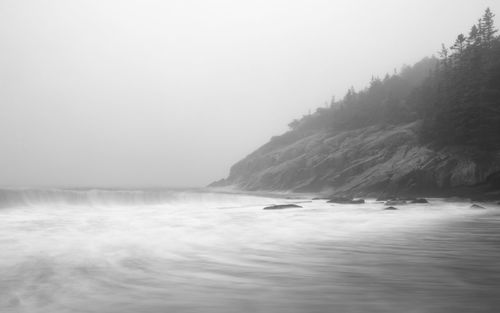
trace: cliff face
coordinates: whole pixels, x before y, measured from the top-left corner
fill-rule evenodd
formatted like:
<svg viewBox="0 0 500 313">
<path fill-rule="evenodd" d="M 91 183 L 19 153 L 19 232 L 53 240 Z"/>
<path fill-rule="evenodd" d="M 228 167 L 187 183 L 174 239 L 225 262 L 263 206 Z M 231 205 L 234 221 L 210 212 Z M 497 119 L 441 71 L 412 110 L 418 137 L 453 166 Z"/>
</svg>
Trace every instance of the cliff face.
<svg viewBox="0 0 500 313">
<path fill-rule="evenodd" d="M 450 146 L 438 149 L 420 145 L 417 139 L 419 123 L 415 122 L 410 124 L 397 126 L 376 126 L 350 131 L 332 133 L 327 131 L 320 131 L 307 134 L 301 134 L 292 131 L 281 136 L 275 137 L 269 142 L 242 160 L 232 166 L 229 177 L 210 186 L 232 186 L 248 190 L 281 190 L 325 192 L 337 194 L 358 195 L 389 195 L 408 194 L 431 195 L 493 192 L 499 188 L 500 172 L 500 151 L 478 151 L 477 148 L 464 146 Z"/>
</svg>

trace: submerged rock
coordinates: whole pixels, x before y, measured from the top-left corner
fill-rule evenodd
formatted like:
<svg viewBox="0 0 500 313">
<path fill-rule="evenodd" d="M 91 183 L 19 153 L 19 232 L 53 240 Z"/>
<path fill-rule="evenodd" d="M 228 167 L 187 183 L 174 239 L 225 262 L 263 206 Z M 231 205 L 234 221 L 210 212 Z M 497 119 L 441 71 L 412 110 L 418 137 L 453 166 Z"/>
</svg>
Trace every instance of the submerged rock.
<svg viewBox="0 0 500 313">
<path fill-rule="evenodd" d="M 412 202 L 410 203 L 418 204 L 422 204 L 429 203 L 427 199 L 423 198 L 418 198 L 410 201 Z"/>
<path fill-rule="evenodd" d="M 398 210 L 398 208 L 391 206 L 389 207 L 384 208 L 384 210 Z"/>
<path fill-rule="evenodd" d="M 275 205 L 264 207 L 263 210 L 275 210 L 291 208 L 301 208 L 303 207 L 295 204 L 282 204 L 280 205 Z"/>
<path fill-rule="evenodd" d="M 485 207 L 475 204 L 473 204 L 469 207 L 472 209 L 485 209 Z"/>
</svg>

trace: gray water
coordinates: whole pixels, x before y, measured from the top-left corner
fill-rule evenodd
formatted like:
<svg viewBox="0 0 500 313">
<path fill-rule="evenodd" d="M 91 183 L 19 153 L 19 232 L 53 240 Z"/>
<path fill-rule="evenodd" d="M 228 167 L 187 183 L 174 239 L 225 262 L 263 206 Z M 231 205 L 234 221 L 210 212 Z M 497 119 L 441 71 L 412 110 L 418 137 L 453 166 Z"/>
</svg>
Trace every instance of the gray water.
<svg viewBox="0 0 500 313">
<path fill-rule="evenodd" d="M 282 198 L 194 191 L 14 190 L 0 192 L 0 312 L 115 312 L 119 313 L 176 312 L 301 312 L 498 312 L 500 305 L 500 205 L 484 204 L 486 210 L 472 210 L 469 202 L 448 202 L 432 198 L 431 203 L 401 206 L 399 211 L 384 211 L 382 204 L 372 201 L 362 205 L 330 205 L 321 200 L 300 203 L 304 208 L 273 211 L 261 210 L 264 205 L 305 201 Z"/>
</svg>

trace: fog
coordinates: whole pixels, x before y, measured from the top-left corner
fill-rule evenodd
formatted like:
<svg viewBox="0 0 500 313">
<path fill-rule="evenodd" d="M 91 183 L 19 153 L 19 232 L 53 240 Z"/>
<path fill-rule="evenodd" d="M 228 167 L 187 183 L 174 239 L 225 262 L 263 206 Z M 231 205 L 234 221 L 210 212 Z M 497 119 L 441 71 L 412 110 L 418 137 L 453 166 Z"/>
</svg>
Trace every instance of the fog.
<svg viewBox="0 0 500 313">
<path fill-rule="evenodd" d="M 293 1 L 289 0 L 215 1 L 90 0 L 80 1 L 54 0 L 49 1 L 1 0 L 0 6 L 0 186 L 87 186 L 110 187 L 202 186 L 227 175 L 231 165 L 264 143 L 272 136 L 286 131 L 289 122 L 328 102 L 333 95 L 341 99 L 348 87 L 363 88 L 373 75 L 380 76 L 437 52 L 444 41 L 449 47 L 460 32 L 467 33 L 471 25 L 487 6 L 500 15 L 500 4 L 498 0 L 374 1 Z"/>
</svg>

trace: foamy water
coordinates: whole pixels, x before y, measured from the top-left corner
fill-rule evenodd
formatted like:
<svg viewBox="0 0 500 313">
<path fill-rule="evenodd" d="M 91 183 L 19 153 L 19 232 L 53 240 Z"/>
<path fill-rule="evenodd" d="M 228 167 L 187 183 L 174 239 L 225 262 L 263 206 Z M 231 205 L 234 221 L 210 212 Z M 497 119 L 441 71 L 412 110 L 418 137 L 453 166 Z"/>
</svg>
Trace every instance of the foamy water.
<svg viewBox="0 0 500 313">
<path fill-rule="evenodd" d="M 319 200 L 300 203 L 304 208 L 270 211 L 261 210 L 265 205 L 300 202 L 309 200 L 179 190 L 119 191 L 12 190 L 0 192 L 0 312 L 298 312 L 497 312 L 500 305 L 500 205 L 485 204 L 486 210 L 472 210 L 469 203 L 432 200 L 430 204 L 401 206 L 399 211 L 383 211 L 384 206 L 374 201 L 361 205 L 332 205 Z"/>
</svg>

